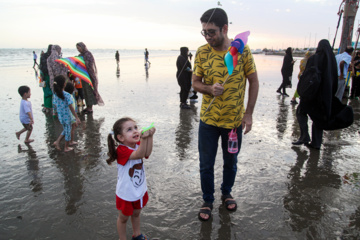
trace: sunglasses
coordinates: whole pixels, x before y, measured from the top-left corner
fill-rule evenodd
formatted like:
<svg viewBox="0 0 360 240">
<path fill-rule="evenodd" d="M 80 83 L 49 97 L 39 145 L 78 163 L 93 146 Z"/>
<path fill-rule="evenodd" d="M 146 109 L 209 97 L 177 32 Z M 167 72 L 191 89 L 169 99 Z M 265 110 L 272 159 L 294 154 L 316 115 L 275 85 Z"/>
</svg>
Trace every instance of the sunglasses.
<svg viewBox="0 0 360 240">
<path fill-rule="evenodd" d="M 215 36 L 215 35 L 218 30 L 214 29 L 216 30 L 212 29 L 208 29 L 210 30 L 202 30 L 201 33 L 205 38 L 207 34 L 210 38 L 211 37 Z M 221 27 L 220 30 L 221 32 Z"/>
</svg>

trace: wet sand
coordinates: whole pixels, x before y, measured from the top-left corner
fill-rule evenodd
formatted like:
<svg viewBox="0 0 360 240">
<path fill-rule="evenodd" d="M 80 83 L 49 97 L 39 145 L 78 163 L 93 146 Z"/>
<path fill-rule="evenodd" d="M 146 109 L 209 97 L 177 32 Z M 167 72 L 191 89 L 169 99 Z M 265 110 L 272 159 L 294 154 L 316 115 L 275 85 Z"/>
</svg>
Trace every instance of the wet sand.
<svg viewBox="0 0 360 240">
<path fill-rule="evenodd" d="M 190 110 L 179 110 L 179 88 L 175 77 L 177 52 L 174 56 L 151 58 L 151 68 L 146 72 L 142 58 L 129 59 L 120 63 L 119 77 L 114 60 L 97 61 L 99 72 L 99 90 L 105 102 L 103 107 L 95 106 L 93 116 L 81 116 L 82 124 L 76 131 L 76 139 L 79 143 L 73 152 L 66 153 L 55 150 L 51 145 L 63 129 L 57 121 L 41 112 L 42 90 L 38 85 L 31 62 L 28 67 L 1 68 L 2 87 L 0 91 L 2 102 L 0 109 L 1 133 L 0 192 L 1 213 L 0 226 L 0 239 L 117 239 L 116 220 L 118 213 L 115 207 L 116 165 L 108 166 L 105 161 L 107 150 L 107 136 L 116 120 L 124 116 L 133 117 L 141 127 L 154 122 L 157 128 L 152 156 L 145 161 L 150 201 L 142 212 L 142 232 L 153 238 L 170 239 L 360 239 L 360 183 L 353 175 L 360 172 L 359 156 L 360 150 L 359 122 L 360 100 L 349 101 L 355 112 L 355 123 L 347 129 L 324 133 L 323 144 L 321 151 L 311 150 L 303 146 L 293 147 L 290 143 L 299 137 L 299 129 L 295 115 L 296 108 L 290 104 L 290 98 L 282 97 L 275 92 L 281 81 L 282 57 L 255 55 L 260 82 L 260 91 L 253 119 L 254 123 L 252 131 L 244 136 L 238 164 L 238 173 L 232 194 L 239 204 L 236 213 L 228 213 L 220 203 L 220 186 L 222 179 L 222 154 L 219 147 L 216 165 L 215 185 L 216 189 L 212 221 L 202 223 L 197 218 L 197 213 L 202 203 L 200 186 L 197 141 L 201 95 L 198 103 L 192 105 Z M 30 86 L 32 93 L 31 99 L 35 121 L 32 137 L 36 141 L 30 144 L 23 144 L 24 134 L 19 142 L 14 133 L 22 128 L 18 118 L 20 99 L 16 89 L 23 84 Z M 131 239 L 131 226 L 129 221 L 127 231 Z M 294 70 L 294 77 L 298 72 L 298 60 Z M 287 91 L 291 97 L 294 88 Z M 344 176 L 350 176 L 346 184 Z"/>
</svg>

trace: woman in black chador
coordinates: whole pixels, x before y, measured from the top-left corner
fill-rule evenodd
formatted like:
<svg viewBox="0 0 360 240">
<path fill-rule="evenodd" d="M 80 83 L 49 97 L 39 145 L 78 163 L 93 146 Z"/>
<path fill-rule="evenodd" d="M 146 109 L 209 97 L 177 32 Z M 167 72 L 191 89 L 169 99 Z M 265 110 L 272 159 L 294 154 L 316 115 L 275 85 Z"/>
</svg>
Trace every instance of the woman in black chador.
<svg viewBox="0 0 360 240">
<path fill-rule="evenodd" d="M 286 51 L 286 55 L 284 57 L 283 64 L 281 70 L 282 75 L 283 79 L 282 83 L 278 89 L 277 92 L 285 96 L 289 96 L 286 92 L 286 87 L 291 84 L 291 79 L 293 71 L 293 66 L 295 61 L 293 60 L 292 53 L 292 48 L 290 47 L 288 47 Z M 281 93 L 281 89 L 283 90 Z"/>
<path fill-rule="evenodd" d="M 190 61 L 188 59 L 188 55 L 189 49 L 186 47 L 181 47 L 180 50 L 180 54 L 177 59 L 176 65 L 177 67 L 177 71 L 176 75 L 178 83 L 181 88 L 180 95 L 180 107 L 183 109 L 190 109 L 190 106 L 186 103 L 191 87 L 192 69 Z"/>
</svg>

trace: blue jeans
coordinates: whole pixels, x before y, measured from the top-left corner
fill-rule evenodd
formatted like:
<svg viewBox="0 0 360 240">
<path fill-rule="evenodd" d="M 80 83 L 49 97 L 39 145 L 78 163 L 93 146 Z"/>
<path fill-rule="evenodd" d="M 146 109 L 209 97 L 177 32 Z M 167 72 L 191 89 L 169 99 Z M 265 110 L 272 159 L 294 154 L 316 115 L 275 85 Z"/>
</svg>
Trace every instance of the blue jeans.
<svg viewBox="0 0 360 240">
<path fill-rule="evenodd" d="M 239 151 L 235 154 L 229 153 L 228 150 L 228 133 L 232 130 L 230 129 L 221 128 L 206 124 L 200 120 L 199 129 L 199 141 L 198 146 L 200 158 L 200 170 L 201 186 L 203 194 L 203 199 L 205 202 L 214 203 L 214 168 L 215 160 L 217 152 L 219 137 L 221 137 L 221 143 L 223 154 L 223 158 L 224 162 L 223 167 L 223 182 L 221 186 L 221 190 L 223 195 L 230 194 L 234 183 L 237 171 L 237 157 L 241 147 L 242 135 L 242 126 L 238 127 L 236 132 L 238 137 L 238 147 Z"/>
</svg>

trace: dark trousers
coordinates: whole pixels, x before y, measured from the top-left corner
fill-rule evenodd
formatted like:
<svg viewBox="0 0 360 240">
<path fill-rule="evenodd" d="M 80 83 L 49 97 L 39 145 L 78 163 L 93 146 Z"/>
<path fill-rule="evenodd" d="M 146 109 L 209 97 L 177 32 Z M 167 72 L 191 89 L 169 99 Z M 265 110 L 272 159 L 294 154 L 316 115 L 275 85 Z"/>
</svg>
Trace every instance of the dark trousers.
<svg viewBox="0 0 360 240">
<path fill-rule="evenodd" d="M 181 88 L 180 93 L 180 102 L 182 103 L 186 103 L 189 93 L 189 92 L 191 88 L 191 81 L 190 79 L 188 80 L 179 80 L 178 84 L 179 84 Z"/>
<path fill-rule="evenodd" d="M 34 59 L 34 63 L 33 67 L 35 67 L 35 65 L 38 65 L 39 66 L 36 59 Z"/>
<path fill-rule="evenodd" d="M 359 97 L 360 95 L 360 76 L 355 76 L 357 77 L 352 77 L 351 91 L 350 96 L 351 97 Z"/>
<path fill-rule="evenodd" d="M 279 86 L 278 91 L 280 91 L 280 93 L 282 88 L 282 92 L 284 94 L 286 94 L 286 87 L 289 83 L 289 78 L 291 77 L 282 73 L 283 80 L 281 85 Z"/>
<path fill-rule="evenodd" d="M 308 116 L 306 112 L 301 108 L 301 101 L 300 99 L 300 103 L 297 108 L 296 115 L 300 128 L 300 132 L 301 132 L 299 140 L 304 142 L 308 142 L 310 141 L 310 137 L 308 131 Z M 312 133 L 311 142 L 312 146 L 317 147 L 315 148 L 320 148 L 322 141 L 323 130 L 316 127 L 314 123 L 312 123 Z"/>
<path fill-rule="evenodd" d="M 200 163 L 200 171 L 201 187 L 203 194 L 203 201 L 213 203 L 214 201 L 214 194 L 215 190 L 214 181 L 214 166 L 218 148 L 219 138 L 221 138 L 221 144 L 223 156 L 223 181 L 221 185 L 221 191 L 223 195 L 230 194 L 235 181 L 237 170 L 237 157 L 241 148 L 242 138 L 242 126 L 237 128 L 238 146 L 238 152 L 234 154 L 228 152 L 228 134 L 232 130 L 213 126 L 200 121 L 199 127 L 198 144 Z"/>
</svg>

